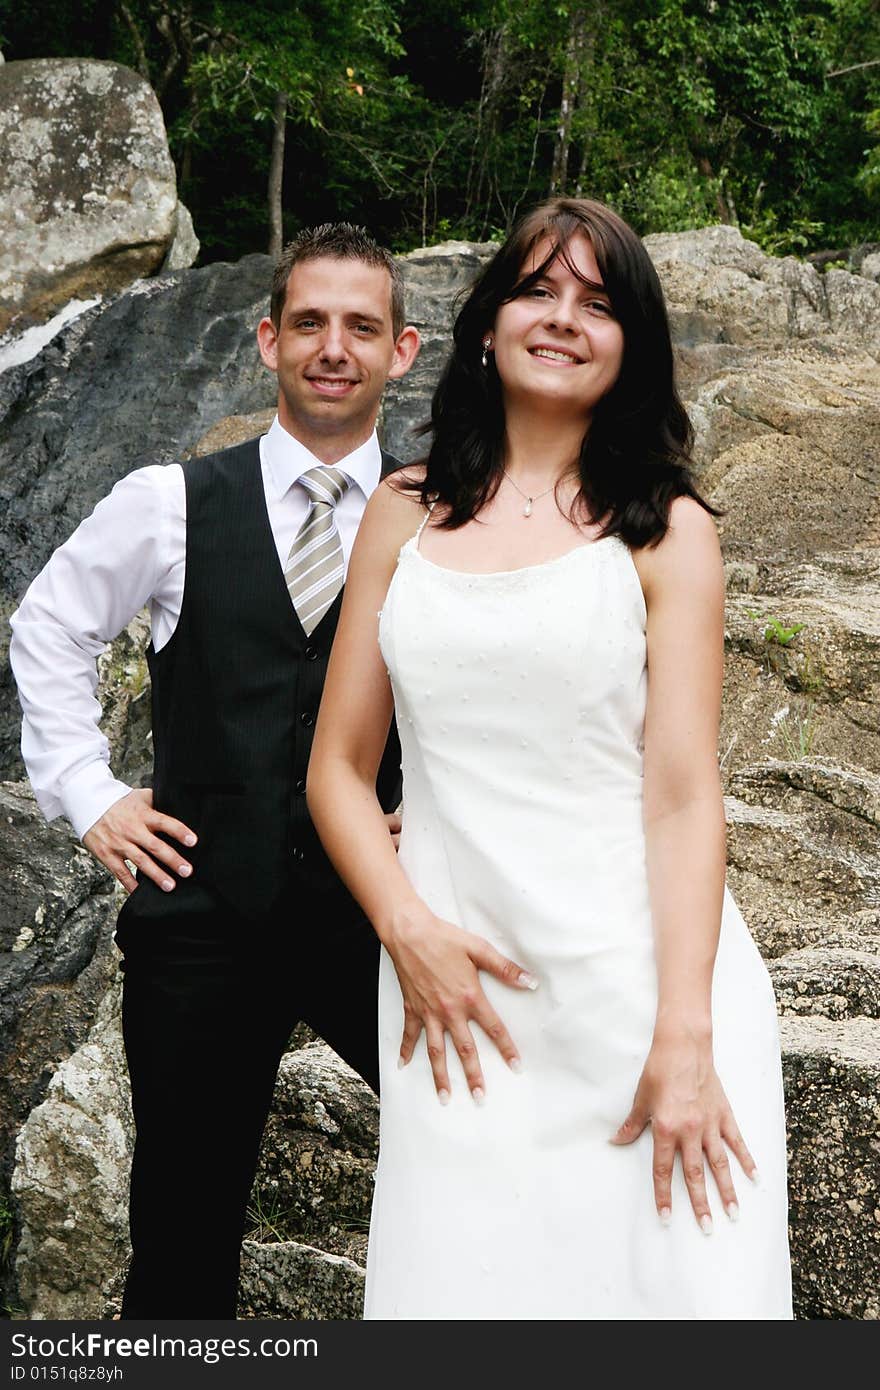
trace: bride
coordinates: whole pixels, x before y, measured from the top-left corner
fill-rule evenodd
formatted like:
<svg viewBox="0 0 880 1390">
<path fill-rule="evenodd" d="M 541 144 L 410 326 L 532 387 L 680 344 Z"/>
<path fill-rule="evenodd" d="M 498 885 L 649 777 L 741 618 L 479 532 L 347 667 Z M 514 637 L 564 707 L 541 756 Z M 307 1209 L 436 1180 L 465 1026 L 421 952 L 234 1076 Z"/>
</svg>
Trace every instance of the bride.
<svg viewBox="0 0 880 1390">
<path fill-rule="evenodd" d="M 307 801 L 328 853 L 380 936 L 381 1129 L 364 1316 L 389 1319 L 790 1319 L 783 1097 L 775 1005 L 769 977 L 725 882 L 725 829 L 717 755 L 723 655 L 723 570 L 712 510 L 698 495 L 689 471 L 690 424 L 675 390 L 667 317 L 657 276 L 637 235 L 606 206 L 559 198 L 526 215 L 480 276 L 456 321 L 453 352 L 432 403 L 433 441 L 425 463 L 391 476 L 372 497 L 354 551 L 312 753 Z M 402 739 L 404 784 L 403 832 L 396 856 L 373 786 L 393 707 Z"/>
</svg>

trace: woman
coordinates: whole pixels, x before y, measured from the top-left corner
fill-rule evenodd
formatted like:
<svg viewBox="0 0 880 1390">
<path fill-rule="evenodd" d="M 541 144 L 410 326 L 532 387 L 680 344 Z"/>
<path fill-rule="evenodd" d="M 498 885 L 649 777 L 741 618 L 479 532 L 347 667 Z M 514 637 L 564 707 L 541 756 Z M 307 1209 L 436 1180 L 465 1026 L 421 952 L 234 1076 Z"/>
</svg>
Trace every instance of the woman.
<svg viewBox="0 0 880 1390">
<path fill-rule="evenodd" d="M 371 1318 L 722 1319 L 791 1318 L 783 1104 L 775 1006 L 768 975 L 724 882 L 724 818 L 716 751 L 723 655 L 723 568 L 714 524 L 687 471 L 690 425 L 675 391 L 668 324 L 658 279 L 639 239 L 611 210 L 587 200 L 553 200 L 525 217 L 482 274 L 456 321 L 454 351 L 433 402 L 433 443 L 424 468 L 397 475 L 370 500 L 351 566 L 310 765 L 308 803 L 328 852 L 384 943 L 380 980 L 381 1134 L 364 1315 Z M 373 785 L 392 710 L 392 691 L 404 755 L 403 835 L 395 858 Z"/>
</svg>

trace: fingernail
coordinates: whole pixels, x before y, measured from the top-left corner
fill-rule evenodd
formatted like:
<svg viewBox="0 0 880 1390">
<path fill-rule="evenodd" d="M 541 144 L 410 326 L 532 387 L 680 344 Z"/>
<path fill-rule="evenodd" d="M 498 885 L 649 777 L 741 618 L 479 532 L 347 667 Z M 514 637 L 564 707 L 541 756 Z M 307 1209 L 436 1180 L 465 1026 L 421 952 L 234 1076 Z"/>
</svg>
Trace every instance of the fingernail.
<svg viewBox="0 0 880 1390">
<path fill-rule="evenodd" d="M 740 1210 L 738 1204 L 732 1201 L 733 1202 L 728 1203 L 725 1209 L 728 1216 L 731 1221 L 735 1222 L 739 1220 Z"/>
<path fill-rule="evenodd" d="M 167 879 L 162 882 L 161 886 L 164 891 L 170 891 L 174 888 L 174 884 L 172 880 Z"/>
<path fill-rule="evenodd" d="M 700 1229 L 705 1236 L 711 1236 L 713 1229 L 712 1217 L 705 1213 L 699 1220 Z"/>
<path fill-rule="evenodd" d="M 759 1173 L 757 1168 L 754 1168 L 750 1176 L 750 1179 L 755 1186 L 760 1185 L 761 1181 Z"/>
<path fill-rule="evenodd" d="M 185 877 L 190 875 L 192 871 L 190 864 L 182 864 L 178 866 L 178 874 Z"/>
<path fill-rule="evenodd" d="M 664 1227 L 669 1226 L 671 1222 L 671 1208 L 665 1207 L 658 1212 L 660 1222 Z"/>
<path fill-rule="evenodd" d="M 533 976 L 527 972 L 523 971 L 518 975 L 518 984 L 522 987 L 530 990 L 534 990 L 538 988 L 538 980 Z"/>
<path fill-rule="evenodd" d="M 450 1093 L 445 1089 L 440 1089 L 437 1094 L 439 1103 L 444 1106 L 448 1104 L 450 1099 Z"/>
<path fill-rule="evenodd" d="M 522 1060 L 518 1057 L 512 1057 L 508 1064 L 510 1070 L 519 1075 L 523 1070 Z"/>
<path fill-rule="evenodd" d="M 407 1064 L 407 1060 L 403 1056 L 399 1056 L 397 1060 L 397 1066 L 398 1070 L 402 1070 Z"/>
<path fill-rule="evenodd" d="M 473 1100 L 478 1106 L 482 1106 L 485 1102 L 485 1093 L 481 1087 L 476 1087 L 471 1092 Z"/>
<path fill-rule="evenodd" d="M 197 841 L 195 835 L 189 834 L 184 839 L 185 844 L 190 847 L 195 845 Z"/>
</svg>

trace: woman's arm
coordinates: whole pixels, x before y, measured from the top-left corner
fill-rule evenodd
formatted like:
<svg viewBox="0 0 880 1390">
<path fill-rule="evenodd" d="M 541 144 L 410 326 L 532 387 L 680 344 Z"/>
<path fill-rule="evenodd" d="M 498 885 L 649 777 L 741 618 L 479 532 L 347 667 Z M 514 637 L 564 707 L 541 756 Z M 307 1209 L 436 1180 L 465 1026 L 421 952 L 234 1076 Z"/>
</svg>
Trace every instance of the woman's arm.
<svg viewBox="0 0 880 1390">
<path fill-rule="evenodd" d="M 672 504 L 669 532 L 654 550 L 641 552 L 635 557 L 646 599 L 648 682 L 644 758 L 644 816 L 648 880 L 656 946 L 658 1001 L 652 1044 L 630 1113 L 615 1141 L 632 1142 L 651 1121 L 653 1133 L 655 1201 L 662 1220 L 670 1219 L 671 1181 L 676 1150 L 680 1152 L 694 1212 L 704 1231 L 712 1230 L 704 1167 L 705 1152 L 727 1213 L 734 1219 L 738 1211 L 724 1140 L 750 1176 L 756 1171 L 713 1067 L 711 990 L 720 926 L 725 874 L 725 825 L 717 753 L 723 667 L 724 574 L 716 530 L 711 516 L 690 498 L 679 498 Z"/>
<path fill-rule="evenodd" d="M 423 1026 L 438 1096 L 444 1102 L 450 1095 L 444 1036 L 449 1032 L 476 1100 L 482 1099 L 484 1082 L 469 1022 L 476 1021 L 496 1044 L 507 1062 L 517 1066 L 517 1050 L 483 991 L 477 971 L 486 969 L 503 982 L 522 989 L 534 986 L 524 969 L 501 955 L 483 939 L 437 918 L 417 895 L 400 866 L 375 790 L 376 777 L 394 708 L 390 683 L 377 641 L 377 612 L 382 609 L 401 545 L 413 535 L 423 514 L 418 503 L 386 482 L 378 487 L 367 507 L 352 554 L 340 618 L 328 668 L 307 778 L 307 802 L 316 828 L 338 873 L 364 910 L 394 962 L 404 999 L 405 1024 L 400 1064 L 409 1061 Z"/>
</svg>

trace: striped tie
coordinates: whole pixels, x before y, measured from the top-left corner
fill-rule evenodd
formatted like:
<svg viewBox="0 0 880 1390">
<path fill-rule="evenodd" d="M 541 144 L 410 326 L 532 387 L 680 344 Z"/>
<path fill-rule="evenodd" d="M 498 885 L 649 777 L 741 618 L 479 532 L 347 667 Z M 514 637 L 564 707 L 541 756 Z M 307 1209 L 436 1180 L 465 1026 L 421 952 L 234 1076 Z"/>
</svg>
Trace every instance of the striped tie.
<svg viewBox="0 0 880 1390">
<path fill-rule="evenodd" d="M 335 599 L 344 582 L 344 558 L 335 518 L 335 507 L 351 485 L 351 480 L 339 469 L 322 464 L 300 475 L 299 481 L 310 495 L 311 507 L 293 542 L 284 573 L 293 604 L 306 634 L 310 635 Z"/>
</svg>

